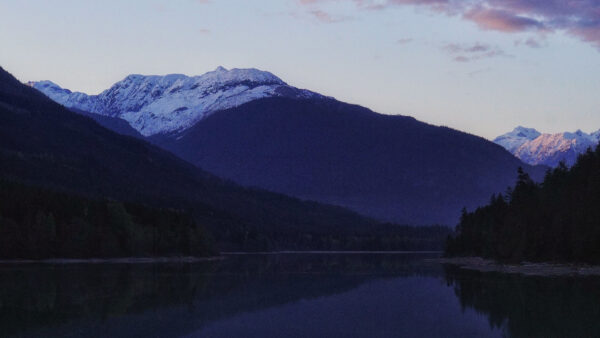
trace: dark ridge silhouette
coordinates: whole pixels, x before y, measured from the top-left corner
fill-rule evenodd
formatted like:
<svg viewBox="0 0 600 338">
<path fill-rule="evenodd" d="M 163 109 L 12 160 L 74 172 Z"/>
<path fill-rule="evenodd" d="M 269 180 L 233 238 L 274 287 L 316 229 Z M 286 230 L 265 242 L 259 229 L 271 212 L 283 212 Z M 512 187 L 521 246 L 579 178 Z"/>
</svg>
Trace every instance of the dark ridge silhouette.
<svg viewBox="0 0 600 338">
<path fill-rule="evenodd" d="M 79 194 L 87 198 L 106 198 L 158 207 L 174 208 L 191 212 L 198 223 L 210 230 L 221 247 L 238 250 L 298 249 L 301 244 L 304 249 L 356 248 L 372 242 L 371 236 L 357 243 L 352 237 L 356 234 L 367 235 L 374 229 L 404 230 L 393 226 L 387 226 L 342 208 L 305 201 L 257 189 L 244 188 L 214 176 L 145 141 L 118 134 L 103 127 L 89 118 L 71 111 L 52 101 L 36 90 L 22 84 L 0 68 L 0 169 L 0 178 L 53 190 Z M 407 240 L 398 235 L 399 243 L 391 246 L 398 250 Z M 387 240 L 387 236 L 379 236 L 380 241 Z"/>
<path fill-rule="evenodd" d="M 151 141 L 208 171 L 246 186 L 253 186 L 306 199 L 343 206 L 377 219 L 415 225 L 432 224 L 456 224 L 461 206 L 474 207 L 484 204 L 492 193 L 502 192 L 514 182 L 516 169 L 522 165 L 537 178 L 543 176 L 543 169 L 525 165 L 500 146 L 479 137 L 444 127 L 439 127 L 420 122 L 411 117 L 382 115 L 365 108 L 329 99 L 302 100 L 286 98 L 266 98 L 253 101 L 235 108 L 215 113 L 181 134 L 150 137 Z"/>
<path fill-rule="evenodd" d="M 137 130 L 130 126 L 128 122 L 120 118 L 101 115 L 100 114 L 92 113 L 74 108 L 68 108 L 75 112 L 88 117 L 92 119 L 102 126 L 119 134 L 133 137 L 144 140 L 144 136 L 140 134 Z"/>
</svg>

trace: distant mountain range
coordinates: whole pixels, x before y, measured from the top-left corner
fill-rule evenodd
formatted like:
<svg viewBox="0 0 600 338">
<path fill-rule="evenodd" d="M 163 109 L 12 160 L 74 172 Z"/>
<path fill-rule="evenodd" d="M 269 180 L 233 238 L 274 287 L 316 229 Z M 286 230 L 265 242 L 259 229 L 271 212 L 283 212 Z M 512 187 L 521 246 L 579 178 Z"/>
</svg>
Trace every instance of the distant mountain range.
<svg viewBox="0 0 600 338">
<path fill-rule="evenodd" d="M 88 95 L 64 89 L 49 81 L 33 82 L 28 84 L 69 108 L 124 121 L 147 140 L 212 173 L 243 185 L 257 187 L 305 199 L 343 206 L 377 219 L 407 224 L 456 224 L 461 207 L 473 208 L 487 202 L 491 194 L 503 191 L 515 182 L 517 167 L 522 166 L 536 178 L 540 178 L 545 170 L 524 164 L 501 147 L 482 138 L 447 128 L 429 125 L 406 116 L 381 115 L 360 106 L 347 104 L 314 92 L 290 86 L 271 73 L 254 69 L 219 69 L 193 78 L 183 75 L 150 76 L 130 75 L 98 95 Z M 95 118 L 98 122 L 115 131 L 115 120 L 105 121 Z"/>
<path fill-rule="evenodd" d="M 533 165 L 544 165 L 555 167 L 562 161 L 569 166 L 575 163 L 578 155 L 584 152 L 589 148 L 595 148 L 600 140 L 600 130 L 592 133 L 588 134 L 579 130 L 575 132 L 566 132 L 553 134 L 541 133 L 534 129 L 519 126 L 512 131 L 498 137 L 493 141 L 502 146 L 524 162 Z"/>
</svg>

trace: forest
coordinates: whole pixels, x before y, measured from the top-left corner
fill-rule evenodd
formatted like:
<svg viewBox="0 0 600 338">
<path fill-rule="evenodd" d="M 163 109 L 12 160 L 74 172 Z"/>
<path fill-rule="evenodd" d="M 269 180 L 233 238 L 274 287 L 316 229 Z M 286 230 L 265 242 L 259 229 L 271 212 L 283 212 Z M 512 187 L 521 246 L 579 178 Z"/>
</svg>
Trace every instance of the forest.
<svg viewBox="0 0 600 338">
<path fill-rule="evenodd" d="M 104 199 L 90 199 L 75 195 L 29 186 L 0 179 L 0 259 L 35 259 L 59 257 L 64 258 L 82 258 L 147 256 L 204 256 L 214 254 L 213 240 L 203 228 L 197 224 L 192 216 L 177 210 L 152 208 L 141 205 L 125 203 Z"/>
<path fill-rule="evenodd" d="M 338 229 L 327 227 L 321 229 L 309 228 L 290 231 L 285 229 L 263 228 L 238 224 L 219 229 L 211 229 L 215 239 L 221 250 L 230 251 L 302 251 L 310 250 L 331 251 L 443 251 L 446 238 L 452 233 L 451 228 L 443 225 L 419 226 L 401 225 L 388 223 L 374 224 L 368 227 L 360 227 L 350 224 L 344 229 Z"/>
<path fill-rule="evenodd" d="M 362 227 L 349 223 L 347 229 L 335 231 L 327 227 L 320 228 L 312 227 L 300 228 L 293 230 L 254 226 L 236 220 L 224 214 L 220 216 L 220 227 L 215 224 L 204 225 L 206 218 L 213 220 L 215 215 L 204 215 L 204 209 L 179 210 L 153 207 L 107 199 L 98 199 L 23 184 L 0 178 L 0 259 L 92 258 L 121 257 L 191 256 L 215 255 L 220 251 L 332 250 L 389 250 L 431 251 L 442 250 L 445 238 L 451 233 L 450 228 L 443 226 L 418 227 L 392 224 L 375 224 L 370 227 Z"/>
<path fill-rule="evenodd" d="M 599 264 L 600 257 L 600 146 L 594 150 L 590 149 L 579 157 L 575 164 L 569 169 L 563 162 L 556 168 L 547 171 L 543 181 L 539 183 L 534 182 L 523 170 L 519 170 L 516 185 L 504 194 L 492 196 L 488 205 L 469 212 L 464 209 L 454 234 L 448 238 L 446 245 L 446 256 L 479 256 L 509 262 L 536 261 L 571 262 Z"/>
</svg>

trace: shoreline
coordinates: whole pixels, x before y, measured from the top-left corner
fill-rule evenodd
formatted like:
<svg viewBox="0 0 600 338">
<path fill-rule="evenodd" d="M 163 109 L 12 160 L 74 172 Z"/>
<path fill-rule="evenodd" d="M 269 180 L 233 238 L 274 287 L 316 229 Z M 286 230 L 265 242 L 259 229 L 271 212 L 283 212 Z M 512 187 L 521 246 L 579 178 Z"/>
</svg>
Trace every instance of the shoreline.
<svg viewBox="0 0 600 338">
<path fill-rule="evenodd" d="M 280 251 L 273 251 L 251 252 L 231 251 L 233 252 L 221 252 L 220 254 L 225 256 L 242 255 L 269 255 L 292 254 L 443 254 L 443 251 L 351 251 L 341 251 L 337 250 L 329 251 L 309 250 L 305 251 L 297 250 L 284 250 Z"/>
<path fill-rule="evenodd" d="M 371 254 L 375 255 L 388 254 L 442 254 L 444 251 L 295 251 L 291 250 L 287 251 L 256 252 L 220 252 L 219 256 L 199 257 L 188 256 L 162 257 L 128 257 L 106 258 L 61 258 L 39 259 L 0 259 L 0 265 L 23 264 L 137 264 L 160 263 L 192 263 L 223 260 L 228 256 L 253 255 L 276 255 L 299 254 Z"/>
<path fill-rule="evenodd" d="M 462 269 L 473 270 L 483 272 L 497 272 L 513 274 L 521 274 L 527 276 L 600 276 L 600 266 L 596 265 L 590 265 L 569 263 L 533 262 L 524 262 L 517 264 L 503 264 L 490 259 L 486 259 L 479 257 L 455 257 L 449 258 L 428 259 L 427 261 L 434 261 L 443 264 L 455 265 Z"/>
<path fill-rule="evenodd" d="M 109 258 L 93 258 L 81 259 L 63 258 L 41 259 L 37 260 L 31 259 L 18 259 L 0 260 L 0 265 L 27 264 L 138 264 L 161 263 L 195 263 L 200 262 L 215 261 L 224 259 L 226 257 L 220 256 L 200 257 L 186 256 L 181 257 L 131 257 Z"/>
</svg>

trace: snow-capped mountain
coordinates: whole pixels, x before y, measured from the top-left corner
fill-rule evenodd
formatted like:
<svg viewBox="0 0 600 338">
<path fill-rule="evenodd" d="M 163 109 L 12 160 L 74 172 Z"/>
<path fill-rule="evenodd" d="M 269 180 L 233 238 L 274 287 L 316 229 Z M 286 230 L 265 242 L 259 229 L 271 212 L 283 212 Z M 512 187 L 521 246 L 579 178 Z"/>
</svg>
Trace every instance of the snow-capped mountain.
<svg viewBox="0 0 600 338">
<path fill-rule="evenodd" d="M 162 76 L 129 75 L 98 95 L 89 95 L 64 89 L 50 81 L 28 82 L 29 85 L 39 90 L 53 100 L 65 106 L 106 116 L 122 118 L 143 135 L 147 136 L 184 131 L 213 112 L 234 107 L 260 98 L 280 96 L 298 98 L 313 98 L 322 96 L 313 92 L 292 87 L 271 73 L 254 69 L 234 69 L 228 70 L 219 66 L 217 69 L 199 76 L 188 76 L 180 74 L 173 74 Z"/>
<path fill-rule="evenodd" d="M 512 131 L 508 133 L 502 135 L 496 138 L 494 142 L 502 146 L 510 152 L 513 153 L 522 145 L 527 142 L 533 140 L 542 134 L 536 130 L 532 128 L 527 128 L 519 126 Z"/>
<path fill-rule="evenodd" d="M 567 132 L 552 134 L 547 133 L 543 134 L 534 129 L 521 127 L 519 126 L 512 131 L 496 138 L 494 142 L 502 146 L 524 162 L 534 165 L 540 164 L 555 167 L 563 160 L 569 166 L 575 163 L 578 155 L 584 152 L 590 147 L 594 147 L 600 142 L 600 130 L 592 133 L 588 134 L 579 130 L 573 133 Z"/>
<path fill-rule="evenodd" d="M 525 164 L 490 141 L 448 128 L 432 126 L 407 116 L 382 115 L 365 108 L 292 87 L 270 73 L 254 70 L 218 70 L 194 78 L 181 75 L 153 76 L 131 75 L 100 94 L 91 96 L 66 90 L 50 82 L 29 84 L 76 112 L 88 111 L 100 125 L 122 134 L 125 121 L 144 135 L 145 139 L 188 162 L 222 178 L 244 186 L 259 188 L 303 199 L 342 206 L 375 219 L 406 224 L 456 224 L 462 207 L 471 209 L 486 203 L 491 194 L 501 192 L 514 182 L 518 167 L 522 167 L 535 179 L 542 177 L 544 169 Z M 169 181 L 170 173 L 165 169 L 165 179 Z"/>
</svg>

